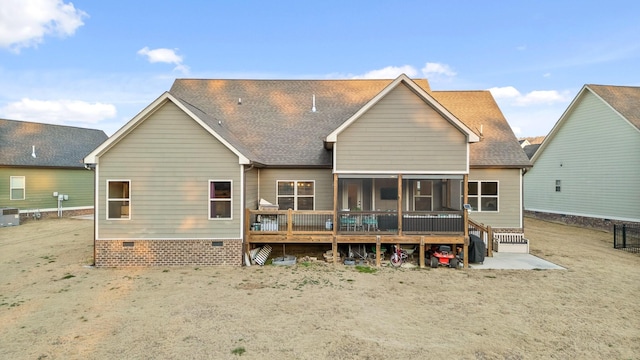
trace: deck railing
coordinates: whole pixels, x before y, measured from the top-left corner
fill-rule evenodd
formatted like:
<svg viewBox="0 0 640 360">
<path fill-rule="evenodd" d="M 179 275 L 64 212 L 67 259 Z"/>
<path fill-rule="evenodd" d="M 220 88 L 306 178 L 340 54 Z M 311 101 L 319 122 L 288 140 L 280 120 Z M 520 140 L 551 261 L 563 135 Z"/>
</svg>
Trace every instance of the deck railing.
<svg viewBox="0 0 640 360">
<path fill-rule="evenodd" d="M 443 211 L 421 212 L 415 211 L 413 212 L 407 212 L 403 213 L 402 226 L 403 232 L 408 234 L 413 233 L 427 234 L 436 233 L 464 233 L 464 219 L 462 211 Z"/>
<path fill-rule="evenodd" d="M 468 221 L 469 231 L 469 235 L 475 235 L 482 239 L 486 246 L 488 258 L 493 256 L 493 240 L 494 236 L 492 226 L 487 226 L 481 223 L 475 221 L 469 218 Z"/>
<path fill-rule="evenodd" d="M 332 227 L 333 211 L 312 211 L 302 210 L 298 211 L 290 210 L 247 210 L 247 219 L 250 225 L 250 233 L 271 234 L 332 234 L 333 230 Z"/>
<path fill-rule="evenodd" d="M 406 212 L 402 214 L 402 221 L 398 222 L 398 212 L 386 211 L 338 211 L 336 218 L 336 224 L 333 223 L 334 216 L 332 211 L 305 211 L 283 210 L 247 210 L 247 221 L 250 234 L 311 234 L 326 235 L 333 234 L 334 226 L 336 234 L 346 234 L 351 235 L 376 233 L 382 235 L 394 235 L 399 233 L 399 226 L 406 235 L 425 234 L 464 234 L 464 217 L 462 211 L 418 212 Z"/>
</svg>

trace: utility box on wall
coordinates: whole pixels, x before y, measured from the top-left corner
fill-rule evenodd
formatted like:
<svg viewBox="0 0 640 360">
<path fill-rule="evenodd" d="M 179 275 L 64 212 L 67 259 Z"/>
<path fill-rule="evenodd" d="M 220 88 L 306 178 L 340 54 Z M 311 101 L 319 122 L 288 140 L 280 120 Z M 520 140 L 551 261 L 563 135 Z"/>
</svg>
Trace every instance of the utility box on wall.
<svg viewBox="0 0 640 360">
<path fill-rule="evenodd" d="M 20 225 L 19 209 L 15 208 L 0 208 L 0 227 L 15 226 Z"/>
</svg>

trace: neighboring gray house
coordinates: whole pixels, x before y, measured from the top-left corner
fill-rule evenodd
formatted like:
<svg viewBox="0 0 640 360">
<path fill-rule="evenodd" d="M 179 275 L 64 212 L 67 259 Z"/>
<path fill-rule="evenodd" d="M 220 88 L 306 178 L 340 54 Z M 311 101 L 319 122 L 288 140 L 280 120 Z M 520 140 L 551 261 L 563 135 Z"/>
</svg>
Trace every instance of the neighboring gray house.
<svg viewBox="0 0 640 360">
<path fill-rule="evenodd" d="M 580 91 L 532 157 L 534 167 L 525 174 L 525 209 L 533 215 L 594 226 L 609 227 L 609 220 L 640 223 L 640 87 L 593 85 L 585 85 Z"/>
<path fill-rule="evenodd" d="M 421 248 L 441 243 L 468 249 L 468 215 L 475 223 L 492 226 L 495 232 L 523 237 L 522 174 L 531 165 L 489 91 L 432 91 L 426 79 L 412 80 L 403 74 L 394 80 L 218 80 L 176 79 L 173 86 L 84 159 L 96 167 L 96 266 L 185 265 L 239 265 L 256 244 L 319 244 L 337 252 L 338 247 L 356 243 L 378 248 L 392 244 L 407 244 Z M 280 210 L 259 210 L 261 199 L 276 205 Z M 474 208 L 469 216 L 462 206 L 467 203 Z"/>
<path fill-rule="evenodd" d="M 82 159 L 90 152 L 107 139 L 106 134 L 101 130 L 0 119 L 0 208 L 18 209 L 22 217 L 40 215 L 45 216 L 52 215 L 57 216 L 93 212 L 94 173 L 86 169 Z M 62 195 L 60 202 L 55 194 Z"/>
</svg>

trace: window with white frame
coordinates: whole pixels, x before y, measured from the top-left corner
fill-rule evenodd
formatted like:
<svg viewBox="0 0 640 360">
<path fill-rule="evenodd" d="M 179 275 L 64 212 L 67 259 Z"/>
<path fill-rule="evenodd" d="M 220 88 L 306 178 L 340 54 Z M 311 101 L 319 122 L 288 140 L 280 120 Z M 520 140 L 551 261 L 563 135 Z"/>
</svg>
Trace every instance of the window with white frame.
<svg viewBox="0 0 640 360">
<path fill-rule="evenodd" d="M 561 180 L 555 180 L 555 191 L 557 192 L 561 192 Z"/>
<path fill-rule="evenodd" d="M 488 212 L 498 212 L 498 181 L 468 181 L 468 201 L 471 206 L 473 211 Z"/>
<path fill-rule="evenodd" d="M 228 180 L 209 180 L 209 219 L 232 219 L 232 181 Z"/>
<path fill-rule="evenodd" d="M 10 176 L 10 200 L 25 200 L 25 192 L 26 194 L 25 187 L 26 183 L 25 176 Z"/>
<path fill-rule="evenodd" d="M 416 180 L 414 183 L 414 211 L 432 211 L 433 207 L 433 182 L 430 180 Z"/>
<path fill-rule="evenodd" d="M 280 210 L 285 210 L 289 209 L 296 210 L 314 210 L 315 198 L 315 181 L 282 180 L 284 181 L 277 181 L 277 200 Z"/>
<path fill-rule="evenodd" d="M 131 198 L 130 189 L 130 180 L 107 180 L 107 220 L 125 220 L 130 219 L 130 209 L 131 205 L 130 202 Z"/>
</svg>

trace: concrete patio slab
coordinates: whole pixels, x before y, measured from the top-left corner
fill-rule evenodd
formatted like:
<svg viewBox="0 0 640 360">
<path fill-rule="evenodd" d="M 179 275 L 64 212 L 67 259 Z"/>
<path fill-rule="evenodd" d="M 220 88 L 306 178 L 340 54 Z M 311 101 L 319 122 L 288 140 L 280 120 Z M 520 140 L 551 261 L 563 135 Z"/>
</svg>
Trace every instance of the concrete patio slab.
<svg viewBox="0 0 640 360">
<path fill-rule="evenodd" d="M 535 269 L 552 270 L 566 270 L 565 268 L 530 254 L 514 253 L 504 253 L 494 252 L 492 257 L 485 257 L 483 264 L 475 263 L 469 264 L 470 269 L 512 269 L 531 270 Z"/>
</svg>

